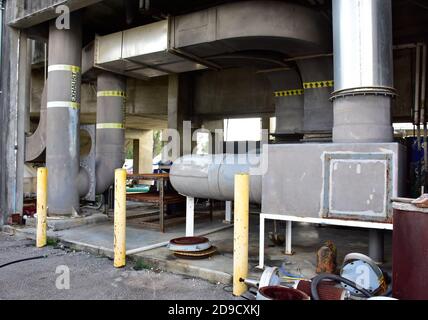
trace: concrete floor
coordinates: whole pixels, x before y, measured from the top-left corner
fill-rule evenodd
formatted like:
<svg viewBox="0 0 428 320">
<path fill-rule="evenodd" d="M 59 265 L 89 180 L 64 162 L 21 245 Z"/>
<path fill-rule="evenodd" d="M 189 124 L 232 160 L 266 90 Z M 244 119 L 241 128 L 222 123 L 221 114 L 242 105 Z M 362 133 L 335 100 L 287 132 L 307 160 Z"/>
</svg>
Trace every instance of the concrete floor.
<svg viewBox="0 0 428 320">
<path fill-rule="evenodd" d="M 293 249 L 295 253 L 293 256 L 285 256 L 283 246 L 273 246 L 268 239 L 268 232 L 273 230 L 273 224 L 270 220 L 266 222 L 265 256 L 265 266 L 280 266 L 285 263 L 285 267 L 288 272 L 302 275 L 307 278 L 311 278 L 315 275 L 316 263 L 316 251 L 328 240 L 332 240 L 338 248 L 338 264 L 341 264 L 345 255 L 352 252 L 368 254 L 368 230 L 339 227 L 322 227 L 315 225 L 293 223 Z M 190 260 L 175 257 L 165 246 L 129 256 L 134 261 L 142 260 L 145 264 L 173 273 L 186 275 L 207 280 L 214 283 L 230 284 L 232 279 L 233 257 L 233 228 L 230 228 L 206 235 L 218 249 L 218 253 L 210 258 L 201 260 Z M 50 232 L 50 236 L 58 238 L 68 246 L 112 257 L 113 247 L 113 224 L 111 220 L 109 222 L 93 225 L 89 225 L 56 232 Z M 167 241 L 174 238 L 185 236 L 185 223 L 167 228 L 165 235 L 156 230 L 138 227 L 133 219 L 127 223 L 127 250 L 129 250 Z M 250 234 L 249 253 L 250 275 L 257 279 L 260 275 L 261 271 L 255 268 L 259 263 L 259 217 L 256 212 L 252 212 L 250 220 Z M 216 228 L 223 227 L 224 211 L 217 210 L 211 223 L 209 219 L 200 220 L 195 222 L 195 233 L 200 234 Z M 385 241 L 385 252 L 386 262 L 384 266 L 386 270 L 391 270 L 391 232 L 386 232 Z M 153 209 L 139 206 L 131 206 L 128 215 L 140 213 L 145 210 L 149 211 Z M 34 233 L 34 229 L 28 228 L 24 230 L 28 234 Z M 283 233 L 286 227 L 280 223 L 279 228 Z"/>
<path fill-rule="evenodd" d="M 327 240 L 332 240 L 338 248 L 338 265 L 342 263 L 345 255 L 352 252 L 368 254 L 368 231 L 354 228 L 320 227 L 315 225 L 294 223 L 293 228 L 293 237 L 292 241 L 295 254 L 291 256 L 284 255 L 284 247 L 275 246 L 271 243 L 266 234 L 265 245 L 265 266 L 280 266 L 284 264 L 287 271 L 294 274 L 302 275 L 307 278 L 311 278 L 316 275 L 317 251 Z M 142 258 L 157 262 L 159 266 L 166 267 L 166 269 L 174 269 L 179 272 L 197 272 L 198 269 L 205 270 L 215 270 L 217 274 L 223 274 L 223 282 L 231 281 L 233 270 L 233 229 L 227 229 L 207 236 L 218 249 L 218 254 L 208 259 L 202 260 L 186 260 L 180 259 L 171 254 L 167 248 L 160 248 L 137 255 Z M 259 223 L 258 215 L 251 215 L 249 253 L 250 276 L 258 278 L 262 272 L 256 268 L 259 264 Z M 382 267 L 386 270 L 391 271 L 391 254 L 392 232 L 387 232 L 385 236 L 385 263 Z M 273 230 L 273 223 L 267 221 L 266 233 Z M 203 278 L 210 280 L 209 276 L 202 274 Z"/>
<path fill-rule="evenodd" d="M 41 300 L 60 299 L 105 300 L 125 299 L 148 300 L 152 299 L 175 300 L 223 300 L 234 299 L 232 295 L 225 290 L 224 285 L 211 283 L 201 280 L 184 276 L 175 275 L 157 270 L 145 270 L 137 271 L 133 269 L 134 263 L 129 263 L 124 269 L 115 269 L 110 259 L 103 257 L 99 257 L 83 252 L 74 252 L 69 250 L 57 249 L 51 246 L 40 249 L 35 248 L 34 241 L 21 236 L 11 236 L 0 232 L 0 265 L 16 260 L 41 255 L 49 255 L 44 259 L 24 262 L 8 266 L 0 269 L 0 300 L 13 300 L 18 299 Z M 56 282 L 59 275 L 56 271 L 56 267 L 66 265 L 70 271 L 70 290 L 57 290 Z"/>
</svg>

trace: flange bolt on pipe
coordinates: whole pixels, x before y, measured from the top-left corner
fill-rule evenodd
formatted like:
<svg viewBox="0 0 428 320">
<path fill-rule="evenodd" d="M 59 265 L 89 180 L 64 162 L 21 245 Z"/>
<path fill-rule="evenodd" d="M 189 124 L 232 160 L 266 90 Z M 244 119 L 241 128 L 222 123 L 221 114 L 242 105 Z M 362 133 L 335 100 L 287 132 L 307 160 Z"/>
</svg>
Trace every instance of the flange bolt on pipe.
<svg viewBox="0 0 428 320">
<path fill-rule="evenodd" d="M 115 194 L 114 217 L 114 267 L 119 268 L 126 266 L 126 179 L 127 173 L 125 169 L 115 169 Z"/>
<path fill-rule="evenodd" d="M 248 253 L 249 231 L 249 192 L 250 182 L 248 174 L 236 174 L 235 178 L 234 199 L 235 203 L 234 214 L 234 239 L 233 262 L 233 296 L 240 296 L 248 290 L 246 283 L 241 279 L 246 279 L 248 276 Z"/>
<path fill-rule="evenodd" d="M 37 173 L 37 230 L 36 247 L 41 248 L 47 245 L 47 184 L 48 168 L 38 168 Z"/>
</svg>

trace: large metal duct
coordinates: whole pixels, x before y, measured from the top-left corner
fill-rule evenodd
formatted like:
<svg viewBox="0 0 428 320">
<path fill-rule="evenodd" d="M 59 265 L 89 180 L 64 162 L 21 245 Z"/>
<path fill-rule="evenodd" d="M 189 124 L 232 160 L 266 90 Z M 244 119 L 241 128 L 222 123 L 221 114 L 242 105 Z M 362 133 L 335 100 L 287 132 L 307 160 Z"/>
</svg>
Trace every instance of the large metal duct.
<svg viewBox="0 0 428 320">
<path fill-rule="evenodd" d="M 213 8 L 172 18 L 170 34 L 170 50 L 187 57 L 194 57 L 222 66 L 227 59 L 242 57 L 242 52 L 256 52 L 265 51 L 285 54 L 290 57 L 294 57 L 314 53 L 327 52 L 330 48 L 330 30 L 326 19 L 322 18 L 317 12 L 301 6 L 278 1 L 244 1 L 233 3 L 224 4 Z M 218 162 L 219 158 L 203 157 L 182 158 L 174 162 L 171 171 L 171 182 L 177 191 L 187 196 L 225 200 L 233 200 L 233 177 L 235 173 L 249 170 L 249 164 L 234 165 L 235 161 L 225 161 L 235 155 L 218 155 L 222 161 Z M 303 109 L 298 107 L 303 105 L 303 97 L 295 97 L 295 101 L 287 114 L 281 114 L 282 128 L 283 133 L 290 133 L 300 131 L 302 126 Z M 251 202 L 261 203 L 262 176 L 251 176 Z M 291 87 L 298 85 L 303 89 L 301 82 L 291 71 L 290 76 L 295 79 L 283 86 L 275 86 L 275 90 L 300 89 Z M 292 114 L 297 123 L 294 127 L 286 117 Z M 332 80 L 330 79 L 311 79 L 311 81 L 320 80 Z M 248 61 L 252 56 L 245 56 Z M 257 55 L 252 58 L 257 61 Z M 238 53 L 237 57 L 232 55 Z"/>
<path fill-rule="evenodd" d="M 232 201 L 234 198 L 234 178 L 237 173 L 249 173 L 252 165 L 257 165 L 261 159 L 255 155 L 243 155 L 221 154 L 219 155 L 211 155 L 201 156 L 191 155 L 185 156 L 175 161 L 171 169 L 170 175 L 171 183 L 177 191 L 184 195 L 199 198 L 205 198 L 223 201 Z M 262 176 L 251 175 L 250 180 L 250 201 L 254 203 L 261 203 Z"/>
<path fill-rule="evenodd" d="M 126 85 L 126 81 L 124 77 L 110 73 L 105 72 L 98 75 L 97 84 L 97 115 L 96 148 L 96 193 L 100 194 L 107 190 L 114 182 L 114 170 L 123 166 L 124 160 L 124 147 L 125 135 L 124 124 Z"/>
<path fill-rule="evenodd" d="M 298 66 L 303 81 L 306 85 L 304 96 L 304 112 L 303 129 L 305 134 L 322 133 L 331 134 L 333 126 L 333 109 L 330 99 L 333 88 L 328 85 L 333 79 L 333 59 L 330 57 L 321 57 L 317 58 L 300 60 L 296 62 Z"/>
<path fill-rule="evenodd" d="M 79 135 L 80 125 L 79 120 L 80 108 L 81 60 L 82 37 L 81 18 L 79 13 L 72 13 L 70 19 L 70 29 L 56 29 L 55 21 L 51 21 L 49 32 L 49 69 L 47 101 L 46 155 L 46 163 L 49 171 L 48 180 L 48 203 L 50 215 L 69 215 L 79 211 L 79 194 L 77 184 L 79 169 Z"/>
<path fill-rule="evenodd" d="M 296 70 L 287 70 L 285 71 L 281 71 L 269 73 L 268 77 L 271 83 L 275 96 L 276 135 L 301 135 L 303 131 L 304 103 L 303 86 L 300 76 Z"/>
<path fill-rule="evenodd" d="M 334 71 L 335 89 L 333 95 L 334 117 L 333 141 L 337 143 L 380 142 L 391 142 L 393 138 L 391 120 L 391 102 L 395 91 L 393 87 L 393 59 L 392 36 L 392 9 L 390 0 L 333 0 Z"/>
<path fill-rule="evenodd" d="M 25 148 L 25 161 L 27 162 L 34 161 L 42 155 L 46 148 L 46 128 L 47 106 L 46 108 L 47 102 L 47 86 L 45 86 L 42 93 L 40 113 L 39 123 L 37 128 L 35 132 L 30 136 L 26 137 Z"/>
<path fill-rule="evenodd" d="M 95 67 L 137 78 L 155 77 L 167 74 L 199 70 L 207 67 L 220 68 L 239 67 L 258 64 L 268 68 L 284 67 L 286 64 L 283 60 L 285 56 L 290 57 L 327 52 L 331 51 L 331 34 L 328 21 L 319 13 L 306 7 L 280 1 L 242 1 L 229 3 L 191 13 L 173 17 L 150 24 L 96 38 L 91 58 Z M 92 52 L 90 46 L 87 51 Z"/>
</svg>

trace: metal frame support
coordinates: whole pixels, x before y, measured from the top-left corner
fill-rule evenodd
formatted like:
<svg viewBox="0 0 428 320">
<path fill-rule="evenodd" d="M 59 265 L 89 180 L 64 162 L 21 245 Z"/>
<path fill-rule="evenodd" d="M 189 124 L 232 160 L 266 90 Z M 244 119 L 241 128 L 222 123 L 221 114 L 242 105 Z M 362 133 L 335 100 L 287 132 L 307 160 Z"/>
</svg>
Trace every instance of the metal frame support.
<svg viewBox="0 0 428 320">
<path fill-rule="evenodd" d="M 193 237 L 194 235 L 194 198 L 192 197 L 187 197 L 186 200 L 186 237 Z"/>
<path fill-rule="evenodd" d="M 384 233 L 380 230 L 371 229 L 370 231 L 369 229 L 369 257 L 374 260 L 377 264 L 382 264 L 384 261 Z"/>
<path fill-rule="evenodd" d="M 292 246 L 292 221 L 286 221 L 286 225 L 285 238 L 286 239 L 285 246 L 285 254 L 288 255 L 293 255 Z"/>
<path fill-rule="evenodd" d="M 264 258 L 265 236 L 265 219 L 274 220 L 286 221 L 287 224 L 286 229 L 286 254 L 292 253 L 292 222 L 301 222 L 324 225 L 345 226 L 350 227 L 370 229 L 385 230 L 393 230 L 393 224 L 389 223 L 381 223 L 361 221 L 354 221 L 335 219 L 309 218 L 300 217 L 276 214 L 265 214 L 261 213 L 260 216 L 259 239 L 259 265 L 256 267 L 259 269 L 264 269 Z"/>
<path fill-rule="evenodd" d="M 232 201 L 225 201 L 225 218 L 224 223 L 227 224 L 232 224 Z"/>
</svg>

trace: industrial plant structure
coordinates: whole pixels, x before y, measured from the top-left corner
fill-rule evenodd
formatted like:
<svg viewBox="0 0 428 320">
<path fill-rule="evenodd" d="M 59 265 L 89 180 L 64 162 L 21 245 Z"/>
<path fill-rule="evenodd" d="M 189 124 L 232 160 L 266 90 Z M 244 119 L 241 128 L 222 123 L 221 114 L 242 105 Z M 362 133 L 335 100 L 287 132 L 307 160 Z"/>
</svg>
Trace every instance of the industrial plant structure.
<svg viewBox="0 0 428 320">
<path fill-rule="evenodd" d="M 230 202 L 234 200 L 234 174 L 244 172 L 250 173 L 250 201 L 260 207 L 260 263 L 263 268 L 264 220 L 286 220 L 291 239 L 291 223 L 295 221 L 365 228 L 369 230 L 369 255 L 379 263 L 383 259 L 383 231 L 393 229 L 393 199 L 420 196 L 426 185 L 424 174 L 427 163 L 426 89 L 428 9 L 424 1 L 382 0 L 181 1 L 145 0 L 8 0 L 2 2 L 2 33 L 0 189 L 0 224 L 6 224 L 13 214 L 23 215 L 24 191 L 24 165 L 29 164 L 48 167 L 48 213 L 50 217 L 79 217 L 83 203 L 96 202 L 98 194 L 111 203 L 114 170 L 123 166 L 126 140 L 138 140 L 140 145 L 134 152 L 134 164 L 139 163 L 139 173 L 152 171 L 153 129 L 176 129 L 181 136 L 180 158 L 174 159 L 169 174 L 173 188 L 188 199 L 188 206 L 196 198 Z M 224 129 L 224 119 L 258 118 L 269 132 L 267 143 L 261 143 L 254 154 L 247 148 L 241 152 L 225 148 L 222 141 L 214 141 L 214 129 Z M 191 133 L 200 128 L 212 130 L 213 155 L 189 155 L 185 145 L 183 121 L 191 121 Z M 408 123 L 410 127 L 405 136 L 394 131 L 393 124 Z M 271 118 L 275 118 L 275 129 L 270 128 Z M 420 155 L 417 161 L 411 156 L 413 152 Z"/>
</svg>

